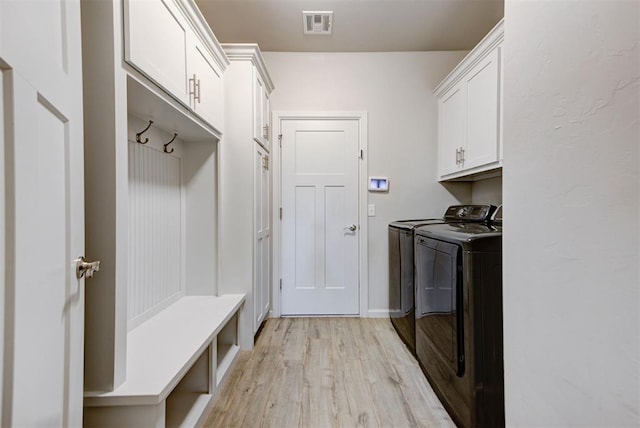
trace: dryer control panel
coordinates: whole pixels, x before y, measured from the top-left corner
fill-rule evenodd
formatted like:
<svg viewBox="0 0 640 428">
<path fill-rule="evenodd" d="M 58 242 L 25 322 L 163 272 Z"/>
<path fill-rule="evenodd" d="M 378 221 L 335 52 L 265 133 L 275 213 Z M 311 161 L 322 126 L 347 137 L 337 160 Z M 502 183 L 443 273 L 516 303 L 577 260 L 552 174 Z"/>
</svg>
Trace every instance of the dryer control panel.
<svg viewBox="0 0 640 428">
<path fill-rule="evenodd" d="M 492 205 L 452 205 L 446 211 L 444 217 L 445 221 L 482 222 L 487 221 L 495 210 L 496 207 Z"/>
</svg>

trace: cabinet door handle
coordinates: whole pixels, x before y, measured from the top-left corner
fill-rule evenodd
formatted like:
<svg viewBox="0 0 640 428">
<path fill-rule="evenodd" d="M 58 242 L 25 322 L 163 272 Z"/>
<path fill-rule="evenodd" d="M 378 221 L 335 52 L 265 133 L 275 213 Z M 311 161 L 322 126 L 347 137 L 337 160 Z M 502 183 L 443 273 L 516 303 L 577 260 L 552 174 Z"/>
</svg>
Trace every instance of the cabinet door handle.
<svg viewBox="0 0 640 428">
<path fill-rule="evenodd" d="M 463 163 L 464 163 L 465 159 L 465 149 L 461 147 L 460 150 L 460 158 L 461 156 L 460 162 Z"/>
<path fill-rule="evenodd" d="M 263 126 L 263 138 L 268 141 L 269 139 L 269 125 L 267 124 Z"/>
<path fill-rule="evenodd" d="M 459 165 L 460 161 L 460 149 L 458 148 L 456 148 L 456 165 Z"/>
<path fill-rule="evenodd" d="M 192 78 L 189 78 L 189 95 L 193 97 L 194 104 L 196 102 L 200 103 L 200 81 L 201 80 L 197 79 L 195 72 Z"/>
</svg>

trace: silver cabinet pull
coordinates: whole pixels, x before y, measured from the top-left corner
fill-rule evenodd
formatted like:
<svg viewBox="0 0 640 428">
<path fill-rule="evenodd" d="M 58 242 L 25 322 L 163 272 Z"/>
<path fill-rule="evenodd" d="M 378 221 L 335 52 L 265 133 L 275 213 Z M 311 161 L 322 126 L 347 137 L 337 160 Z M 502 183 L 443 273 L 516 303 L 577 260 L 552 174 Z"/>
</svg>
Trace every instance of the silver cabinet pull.
<svg viewBox="0 0 640 428">
<path fill-rule="evenodd" d="M 88 262 L 85 260 L 84 256 L 80 256 L 76 261 L 76 277 L 79 279 L 86 275 L 87 278 L 91 278 L 95 272 L 100 271 L 100 261 Z"/>
<path fill-rule="evenodd" d="M 196 101 L 200 104 L 200 81 L 201 80 L 197 79 L 195 72 L 192 78 L 189 78 L 189 85 L 190 89 L 189 93 L 193 98 L 194 104 Z"/>
<path fill-rule="evenodd" d="M 267 124 L 263 126 L 263 138 L 268 141 L 269 139 L 269 125 Z"/>
<path fill-rule="evenodd" d="M 459 165 L 460 161 L 460 149 L 458 148 L 456 148 L 456 165 Z"/>
<path fill-rule="evenodd" d="M 357 228 L 356 224 L 352 224 L 350 225 L 345 227 L 344 229 L 348 229 L 349 231 L 354 232 L 358 229 Z"/>
<path fill-rule="evenodd" d="M 465 159 L 465 149 L 461 147 L 460 150 L 460 163 L 464 163 Z"/>
</svg>

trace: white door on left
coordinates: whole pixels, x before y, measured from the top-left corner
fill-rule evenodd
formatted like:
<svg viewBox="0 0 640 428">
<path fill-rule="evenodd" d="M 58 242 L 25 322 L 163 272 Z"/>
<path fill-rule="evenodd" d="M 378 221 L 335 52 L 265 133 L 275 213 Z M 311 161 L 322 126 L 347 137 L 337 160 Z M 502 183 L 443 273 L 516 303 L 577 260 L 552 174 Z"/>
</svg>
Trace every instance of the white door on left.
<svg viewBox="0 0 640 428">
<path fill-rule="evenodd" d="M 0 137 L 4 159 L 0 171 L 5 193 L 2 207 L 4 262 L 2 332 L 3 336 L 2 407 L 1 425 L 26 427 L 47 426 L 82 426 L 84 291 L 84 279 L 76 278 L 76 260 L 84 251 L 83 123 L 80 5 L 78 0 L 2 0 L 0 4 L 0 68 L 1 80 L 0 127 L 4 131 Z"/>
</svg>

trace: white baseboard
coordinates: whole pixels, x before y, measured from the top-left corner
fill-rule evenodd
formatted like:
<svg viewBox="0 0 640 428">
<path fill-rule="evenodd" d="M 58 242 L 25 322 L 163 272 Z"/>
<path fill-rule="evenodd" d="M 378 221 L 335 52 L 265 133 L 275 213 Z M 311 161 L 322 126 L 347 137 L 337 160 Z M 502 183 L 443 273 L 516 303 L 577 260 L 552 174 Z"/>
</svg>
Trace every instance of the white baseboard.
<svg viewBox="0 0 640 428">
<path fill-rule="evenodd" d="M 366 316 L 368 318 L 384 318 L 389 317 L 389 310 L 387 309 L 369 309 Z"/>
</svg>

